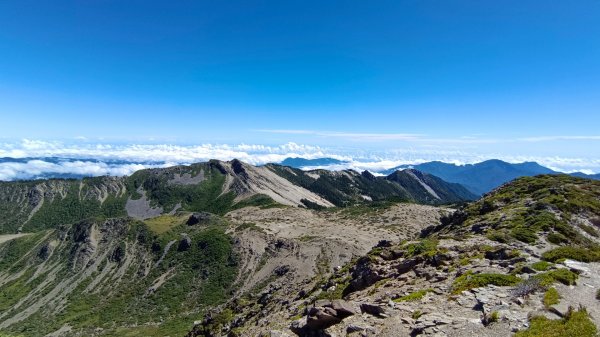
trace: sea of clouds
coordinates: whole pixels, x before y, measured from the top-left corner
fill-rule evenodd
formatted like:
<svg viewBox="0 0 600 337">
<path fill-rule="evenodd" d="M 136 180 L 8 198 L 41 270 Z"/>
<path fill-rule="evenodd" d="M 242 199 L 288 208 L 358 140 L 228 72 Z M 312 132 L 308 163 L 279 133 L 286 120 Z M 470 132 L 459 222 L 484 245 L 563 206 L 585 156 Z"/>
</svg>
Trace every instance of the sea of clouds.
<svg viewBox="0 0 600 337">
<path fill-rule="evenodd" d="M 392 149 L 370 150 L 350 148 L 330 148 L 292 143 L 277 145 L 241 144 L 234 145 L 224 144 L 177 145 L 163 144 L 116 144 L 81 141 L 72 142 L 23 139 L 19 141 L 0 142 L 0 180 L 12 180 L 57 177 L 76 177 L 110 175 L 117 176 L 128 175 L 140 169 L 172 166 L 206 161 L 212 159 L 227 160 L 238 159 L 254 165 L 260 165 L 268 163 L 278 163 L 289 157 L 297 157 L 312 159 L 328 157 L 345 161 L 341 164 L 331 165 L 323 168 L 338 170 L 345 169 L 366 170 L 377 172 L 403 165 L 416 164 L 434 160 L 457 164 L 474 163 L 489 159 L 499 159 L 511 162 L 535 161 L 556 171 L 593 173 L 600 172 L 600 159 L 552 157 L 512 156 L 493 154 L 485 155 L 455 151 L 403 149 Z"/>
</svg>

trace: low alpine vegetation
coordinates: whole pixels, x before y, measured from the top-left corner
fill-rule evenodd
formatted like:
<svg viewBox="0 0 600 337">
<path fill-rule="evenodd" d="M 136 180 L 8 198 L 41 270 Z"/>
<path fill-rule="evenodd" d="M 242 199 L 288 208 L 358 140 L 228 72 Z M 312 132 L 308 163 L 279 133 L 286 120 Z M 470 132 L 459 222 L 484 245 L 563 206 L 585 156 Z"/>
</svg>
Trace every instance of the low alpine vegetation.
<svg viewBox="0 0 600 337">
<path fill-rule="evenodd" d="M 453 294 L 461 293 L 462 291 L 489 285 L 504 286 L 513 286 L 518 284 L 521 280 L 519 277 L 513 275 L 507 274 L 487 273 L 475 274 L 468 272 L 454 279 L 452 290 Z"/>
</svg>

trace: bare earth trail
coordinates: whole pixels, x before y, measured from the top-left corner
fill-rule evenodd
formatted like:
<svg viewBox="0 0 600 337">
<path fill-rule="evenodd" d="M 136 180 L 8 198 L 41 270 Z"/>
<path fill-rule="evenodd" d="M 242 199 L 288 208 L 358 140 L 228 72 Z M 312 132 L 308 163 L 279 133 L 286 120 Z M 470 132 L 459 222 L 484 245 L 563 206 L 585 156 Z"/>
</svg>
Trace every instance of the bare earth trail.
<svg viewBox="0 0 600 337">
<path fill-rule="evenodd" d="M 12 234 L 0 235 L 0 243 L 3 243 L 14 239 L 28 235 L 30 235 L 30 233 L 21 233 L 19 234 Z"/>
</svg>

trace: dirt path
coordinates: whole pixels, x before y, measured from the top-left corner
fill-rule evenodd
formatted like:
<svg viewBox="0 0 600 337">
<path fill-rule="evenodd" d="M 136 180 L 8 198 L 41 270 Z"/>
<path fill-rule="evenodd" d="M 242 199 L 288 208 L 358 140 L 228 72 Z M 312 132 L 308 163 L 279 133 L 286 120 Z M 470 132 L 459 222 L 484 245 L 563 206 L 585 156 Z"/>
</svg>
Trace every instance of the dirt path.
<svg viewBox="0 0 600 337">
<path fill-rule="evenodd" d="M 30 233 L 21 233 L 19 234 L 12 234 L 0 235 L 0 244 L 10 240 L 14 239 L 28 235 L 30 235 Z"/>
</svg>

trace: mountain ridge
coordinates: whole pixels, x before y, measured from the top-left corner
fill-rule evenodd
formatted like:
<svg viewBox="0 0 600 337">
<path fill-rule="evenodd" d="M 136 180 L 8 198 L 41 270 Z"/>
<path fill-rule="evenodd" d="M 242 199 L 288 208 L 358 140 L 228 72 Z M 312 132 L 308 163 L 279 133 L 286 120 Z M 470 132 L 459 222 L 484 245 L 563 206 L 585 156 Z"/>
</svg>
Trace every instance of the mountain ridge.
<svg viewBox="0 0 600 337">
<path fill-rule="evenodd" d="M 514 179 L 524 176 L 533 176 L 541 174 L 560 174 L 562 173 L 543 166 L 535 162 L 510 163 L 497 159 L 490 159 L 479 163 L 459 165 L 440 161 L 432 161 L 419 164 L 406 165 L 402 165 L 389 169 L 377 170 L 373 172 L 385 175 L 389 175 L 398 170 L 404 170 L 413 168 L 423 172 L 431 174 L 451 183 L 458 183 L 466 187 L 473 193 L 477 195 L 481 195 L 488 192 L 501 185 Z M 580 172 L 576 172 L 569 175 L 585 178 L 600 180 L 600 174 L 587 174 Z M 303 168 L 303 166 L 298 166 L 298 168 Z"/>
<path fill-rule="evenodd" d="M 57 179 L 28 181 L 0 182 L 0 209 L 6 213 L 0 221 L 0 233 L 35 230 L 51 227 L 62 222 L 72 223 L 90 217 L 99 216 L 103 217 L 128 216 L 141 220 L 183 210 L 192 212 L 207 211 L 217 214 L 224 214 L 233 209 L 251 205 L 266 207 L 272 205 L 311 207 L 323 207 L 342 206 L 373 201 L 399 200 L 430 204 L 439 204 L 461 202 L 474 199 L 474 195 L 444 181 L 426 176 L 431 186 L 419 181 L 414 175 L 399 182 L 350 170 L 333 172 L 325 170 L 305 171 L 277 165 L 254 166 L 235 160 L 227 162 L 213 160 L 203 163 L 165 168 L 144 169 L 125 177 L 98 177 L 79 179 Z"/>
</svg>

